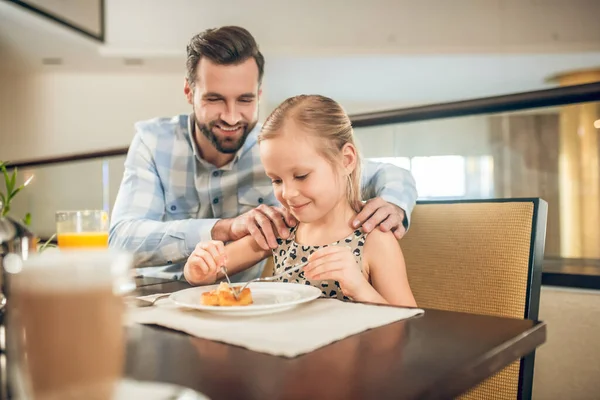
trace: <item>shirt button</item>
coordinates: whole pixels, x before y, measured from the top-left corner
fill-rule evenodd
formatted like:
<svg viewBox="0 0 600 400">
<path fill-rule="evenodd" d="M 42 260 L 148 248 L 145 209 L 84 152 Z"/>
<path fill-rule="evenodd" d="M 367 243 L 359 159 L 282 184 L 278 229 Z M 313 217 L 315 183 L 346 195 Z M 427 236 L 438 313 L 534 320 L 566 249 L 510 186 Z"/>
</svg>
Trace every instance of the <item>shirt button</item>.
<svg viewBox="0 0 600 400">
<path fill-rule="evenodd" d="M 262 204 L 264 200 L 263 199 L 261 196 L 259 199 L 258 197 L 258 203 Z"/>
<path fill-rule="evenodd" d="M 219 171 L 214 171 L 213 174 L 214 177 L 218 177 L 219 175 Z"/>
<path fill-rule="evenodd" d="M 169 208 L 173 211 L 177 210 L 176 209 L 176 206 L 174 205 L 173 205 Z"/>
<path fill-rule="evenodd" d="M 218 198 L 214 198 L 213 200 L 213 204 L 217 204 L 219 201 L 219 199 Z"/>
</svg>

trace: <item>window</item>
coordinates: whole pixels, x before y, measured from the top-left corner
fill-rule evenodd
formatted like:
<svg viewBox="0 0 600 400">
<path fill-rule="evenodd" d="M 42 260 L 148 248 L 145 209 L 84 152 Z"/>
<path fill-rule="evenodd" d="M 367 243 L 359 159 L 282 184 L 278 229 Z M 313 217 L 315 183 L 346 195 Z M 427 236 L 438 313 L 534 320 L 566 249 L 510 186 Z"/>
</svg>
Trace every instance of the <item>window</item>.
<svg viewBox="0 0 600 400">
<path fill-rule="evenodd" d="M 489 198 L 494 196 L 493 173 L 493 156 L 467 156 L 445 155 L 443 156 L 400 157 L 391 157 L 371 158 L 372 161 L 389 163 L 407 169 L 411 171 L 416 182 L 419 199 L 440 199 L 481 198 Z"/>
<path fill-rule="evenodd" d="M 451 197 L 464 197 L 466 193 L 465 158 L 461 156 L 433 156 L 429 157 L 413 157 L 411 160 L 411 170 L 416 181 L 417 189 L 420 198 Z"/>
</svg>

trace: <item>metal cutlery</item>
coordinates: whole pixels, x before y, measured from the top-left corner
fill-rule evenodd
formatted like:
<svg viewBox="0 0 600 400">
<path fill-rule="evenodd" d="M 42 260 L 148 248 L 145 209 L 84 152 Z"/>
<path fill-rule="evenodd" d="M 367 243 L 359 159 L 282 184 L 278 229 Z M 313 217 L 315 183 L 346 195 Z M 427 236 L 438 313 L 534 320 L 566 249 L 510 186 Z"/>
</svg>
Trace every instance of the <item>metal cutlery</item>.
<svg viewBox="0 0 600 400">
<path fill-rule="evenodd" d="M 138 307 L 147 307 L 152 306 L 160 299 L 170 296 L 171 293 L 164 293 L 166 294 L 161 294 L 156 296 L 152 299 L 147 299 L 136 297 L 128 298 L 126 299 L 127 303 L 133 304 L 134 305 Z"/>
<path fill-rule="evenodd" d="M 308 264 L 308 262 L 303 262 L 291 268 L 286 269 L 286 270 L 279 274 L 268 277 L 262 277 L 253 279 L 245 283 L 241 288 L 235 287 L 233 291 L 235 294 L 236 290 L 238 294 L 242 292 L 250 283 L 259 282 L 267 282 L 277 280 L 285 275 L 285 274 L 296 271 L 302 268 Z"/>
</svg>

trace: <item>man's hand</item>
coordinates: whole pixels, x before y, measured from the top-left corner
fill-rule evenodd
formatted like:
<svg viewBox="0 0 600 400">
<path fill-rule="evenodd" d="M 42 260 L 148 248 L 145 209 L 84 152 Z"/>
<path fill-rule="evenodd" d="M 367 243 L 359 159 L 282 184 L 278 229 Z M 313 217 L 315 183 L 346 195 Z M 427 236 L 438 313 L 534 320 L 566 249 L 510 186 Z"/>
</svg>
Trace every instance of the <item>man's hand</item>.
<svg viewBox="0 0 600 400">
<path fill-rule="evenodd" d="M 403 222 L 406 213 L 401 208 L 378 197 L 366 201 L 362 209 L 353 222 L 353 226 L 357 228 L 362 225 L 364 231 L 368 233 L 378 226 L 382 232 L 392 231 L 397 239 L 401 239 L 406 231 Z"/>
<path fill-rule="evenodd" d="M 289 235 L 289 227 L 293 227 L 297 224 L 296 220 L 286 209 L 264 205 L 261 205 L 256 208 L 245 213 L 233 219 L 219 221 L 213 229 L 212 236 L 214 240 L 231 241 L 237 240 L 250 234 L 262 249 L 267 250 L 273 249 L 277 247 L 276 237 L 286 239 Z M 223 229 L 226 223 L 229 226 Z"/>
</svg>

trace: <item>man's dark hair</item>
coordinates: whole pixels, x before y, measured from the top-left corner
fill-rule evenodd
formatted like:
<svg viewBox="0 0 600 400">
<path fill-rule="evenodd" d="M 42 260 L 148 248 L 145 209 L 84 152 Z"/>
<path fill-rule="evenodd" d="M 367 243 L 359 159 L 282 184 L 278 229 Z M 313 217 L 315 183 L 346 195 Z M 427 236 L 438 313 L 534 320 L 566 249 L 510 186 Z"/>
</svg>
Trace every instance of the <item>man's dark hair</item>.
<svg viewBox="0 0 600 400">
<path fill-rule="evenodd" d="M 264 71 L 264 59 L 253 36 L 246 29 L 236 26 L 225 26 L 225 27 L 209 29 L 202 32 L 192 37 L 187 47 L 187 76 L 188 84 L 193 87 L 196 77 L 196 72 L 199 61 L 204 57 L 219 65 L 234 65 L 242 63 L 251 57 L 255 59 L 258 67 L 259 75 L 258 82 L 261 83 Z"/>
</svg>

